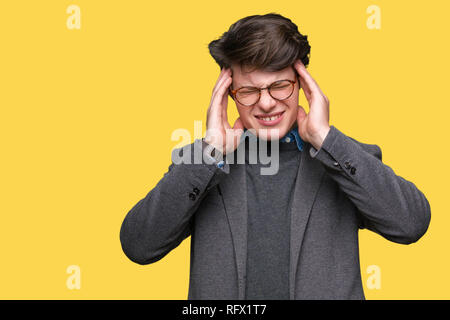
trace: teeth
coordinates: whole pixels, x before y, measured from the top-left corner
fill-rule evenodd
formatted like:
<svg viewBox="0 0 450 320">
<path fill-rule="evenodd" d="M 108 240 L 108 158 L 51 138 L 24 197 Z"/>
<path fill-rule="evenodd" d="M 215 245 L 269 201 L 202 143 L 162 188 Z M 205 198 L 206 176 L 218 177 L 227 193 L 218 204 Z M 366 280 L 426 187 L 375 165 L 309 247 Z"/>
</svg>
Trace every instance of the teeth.
<svg viewBox="0 0 450 320">
<path fill-rule="evenodd" d="M 265 121 L 272 121 L 280 117 L 282 115 L 278 115 L 276 115 L 278 116 L 268 117 L 260 118 Z"/>
</svg>

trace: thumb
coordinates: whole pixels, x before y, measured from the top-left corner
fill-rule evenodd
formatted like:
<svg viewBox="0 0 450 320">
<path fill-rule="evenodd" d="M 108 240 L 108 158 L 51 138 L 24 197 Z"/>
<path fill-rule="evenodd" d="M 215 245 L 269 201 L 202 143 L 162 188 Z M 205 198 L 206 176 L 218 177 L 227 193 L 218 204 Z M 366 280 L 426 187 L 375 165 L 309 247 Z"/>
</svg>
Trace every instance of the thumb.
<svg viewBox="0 0 450 320">
<path fill-rule="evenodd" d="M 234 142 L 233 140 L 234 144 L 233 147 L 236 148 L 240 141 L 240 139 L 243 133 L 243 129 L 244 127 L 242 121 L 239 116 L 235 122 L 233 126 Z"/>
<path fill-rule="evenodd" d="M 233 129 L 239 130 L 239 129 L 243 130 L 243 124 L 241 119 L 239 118 L 241 117 L 238 117 L 235 122 L 233 126 Z"/>
<path fill-rule="evenodd" d="M 304 121 L 306 119 L 307 115 L 305 111 L 302 106 L 299 105 L 298 107 L 300 108 L 298 108 L 297 119 L 298 125 L 301 125 Z"/>
</svg>

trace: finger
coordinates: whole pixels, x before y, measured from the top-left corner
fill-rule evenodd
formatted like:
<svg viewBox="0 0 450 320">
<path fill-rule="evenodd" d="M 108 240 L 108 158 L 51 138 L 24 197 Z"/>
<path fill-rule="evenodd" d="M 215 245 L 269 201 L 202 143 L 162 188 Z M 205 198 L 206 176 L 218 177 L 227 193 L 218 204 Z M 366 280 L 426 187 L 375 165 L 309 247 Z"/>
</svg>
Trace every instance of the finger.
<svg viewBox="0 0 450 320">
<path fill-rule="evenodd" d="M 226 76 L 221 82 L 218 87 L 213 98 L 214 103 L 222 105 L 223 103 L 227 103 L 228 99 L 228 89 L 232 82 L 232 78 L 228 76 Z"/>
<path fill-rule="evenodd" d="M 314 90 L 314 86 L 311 82 L 311 80 L 308 81 L 307 76 L 304 71 L 304 66 L 300 61 L 295 65 L 299 76 L 300 81 L 305 93 L 309 94 L 310 97 L 312 95 Z"/>
<path fill-rule="evenodd" d="M 217 85 L 214 89 L 211 97 L 210 106 L 211 107 L 217 96 L 220 89 L 225 81 L 227 81 L 229 77 L 229 71 L 224 71 L 224 73 L 225 74 L 221 75 L 220 81 L 219 79 Z"/>
<path fill-rule="evenodd" d="M 227 69 L 223 68 L 220 73 L 218 79 L 217 79 L 214 87 L 213 88 L 211 96 L 210 105 L 213 100 L 218 88 L 222 82 L 224 78 L 225 72 L 226 74 L 226 70 Z"/>
<path fill-rule="evenodd" d="M 237 148 L 238 145 L 240 141 L 241 135 L 242 137 L 244 127 L 241 119 L 238 117 L 235 122 L 233 126 L 234 141 L 232 142 L 234 143 L 233 148 Z"/>
<path fill-rule="evenodd" d="M 311 93 L 310 89 L 306 86 L 305 82 L 302 78 L 298 78 L 300 79 L 301 86 L 303 89 L 303 91 L 308 102 L 310 103 L 311 101 Z"/>
<path fill-rule="evenodd" d="M 306 137 L 304 133 L 306 128 L 306 123 L 307 115 L 303 107 L 299 105 L 298 107 L 297 118 L 297 124 L 299 133 L 302 138 Z"/>
<path fill-rule="evenodd" d="M 294 64 L 294 68 L 296 72 L 296 74 L 299 80 L 301 88 L 302 88 L 308 101 L 310 100 L 311 96 L 311 89 L 303 78 L 299 69 L 301 64 L 302 65 L 303 65 L 301 61 L 298 58 Z"/>
<path fill-rule="evenodd" d="M 222 120 L 223 108 L 220 108 L 224 105 L 221 103 L 224 98 L 224 94 L 227 97 L 226 93 L 228 88 L 232 81 L 231 77 L 228 77 L 221 82 L 218 88 L 216 93 L 212 99 L 212 101 L 210 107 L 211 108 L 210 113 L 211 116 L 217 119 Z"/>
<path fill-rule="evenodd" d="M 299 125 L 306 119 L 307 115 L 303 107 L 299 105 L 298 107 L 297 118 L 297 122 Z"/>
<path fill-rule="evenodd" d="M 231 128 L 228 122 L 228 117 L 227 113 L 228 107 L 228 88 L 226 88 L 226 90 L 223 96 L 221 104 L 222 112 L 222 120 L 224 127 L 228 129 Z"/>
<path fill-rule="evenodd" d="M 213 89 L 212 96 L 214 96 L 217 92 L 218 89 L 224 80 L 230 75 L 230 71 L 229 68 L 224 68 L 221 72 L 214 88 Z"/>
<path fill-rule="evenodd" d="M 220 73 L 213 88 L 212 92 L 212 96 L 214 96 L 214 94 L 222 79 L 225 71 L 227 69 L 223 68 L 222 68 Z"/>
<path fill-rule="evenodd" d="M 234 131 L 235 130 L 239 130 L 242 129 L 242 131 L 244 127 L 243 126 L 242 119 L 241 121 L 240 117 L 238 117 L 235 122 L 233 126 Z"/>
<path fill-rule="evenodd" d="M 298 60 L 295 64 L 296 69 L 299 74 L 304 81 L 305 79 L 305 85 L 310 89 L 311 95 L 319 94 L 323 95 L 323 94 L 320 88 L 317 83 L 306 69 L 306 68 L 300 60 Z"/>
<path fill-rule="evenodd" d="M 227 71 L 226 67 L 225 69 L 224 67 L 221 71 L 219 76 L 213 89 L 210 102 L 210 106 L 209 107 L 211 107 L 213 101 L 217 93 L 217 91 L 223 81 L 224 81 Z M 208 107 L 208 112 L 209 112 L 209 108 Z"/>
</svg>

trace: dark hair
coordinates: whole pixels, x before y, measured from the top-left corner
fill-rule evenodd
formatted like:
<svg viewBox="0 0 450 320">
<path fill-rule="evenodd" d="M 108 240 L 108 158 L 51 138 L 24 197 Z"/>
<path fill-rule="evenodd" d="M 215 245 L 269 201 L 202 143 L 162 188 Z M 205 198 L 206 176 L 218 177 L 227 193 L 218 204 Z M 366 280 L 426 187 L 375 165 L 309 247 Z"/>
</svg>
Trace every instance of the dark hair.
<svg viewBox="0 0 450 320">
<path fill-rule="evenodd" d="M 245 17 L 239 20 L 230 26 L 229 30 L 223 34 L 220 38 L 209 43 L 208 47 L 211 55 L 221 68 L 230 68 L 232 63 L 238 64 L 242 67 L 254 67 L 254 69 L 259 69 L 269 71 L 279 71 L 293 64 L 299 58 L 306 67 L 309 63 L 310 47 L 306 36 L 299 33 L 297 25 L 290 20 L 276 13 L 269 13 L 264 15 L 254 15 Z"/>
</svg>

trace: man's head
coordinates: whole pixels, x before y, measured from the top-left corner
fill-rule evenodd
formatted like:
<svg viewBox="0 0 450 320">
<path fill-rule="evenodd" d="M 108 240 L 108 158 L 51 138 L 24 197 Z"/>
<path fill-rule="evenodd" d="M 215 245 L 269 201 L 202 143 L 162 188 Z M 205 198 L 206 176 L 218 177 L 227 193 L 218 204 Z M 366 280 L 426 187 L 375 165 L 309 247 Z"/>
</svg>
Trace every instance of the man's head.
<svg viewBox="0 0 450 320">
<path fill-rule="evenodd" d="M 231 68 L 233 81 L 230 87 L 230 94 L 235 102 L 244 127 L 248 129 L 256 129 L 256 133 L 263 139 L 271 140 L 270 129 L 277 129 L 280 138 L 286 134 L 296 123 L 300 85 L 293 64 L 299 58 L 306 67 L 309 61 L 310 46 L 306 37 L 299 33 L 297 26 L 288 19 L 278 14 L 270 13 L 265 15 L 256 15 L 243 18 L 231 25 L 229 30 L 223 34 L 220 39 L 212 41 L 209 45 L 210 53 L 221 68 Z M 281 119 L 266 121 L 260 119 L 281 113 Z M 265 88 L 272 85 L 271 89 L 263 90 L 259 92 L 253 88 Z M 277 82 L 281 80 L 290 80 L 295 82 Z M 267 129 L 267 132 L 263 131 L 259 132 L 259 129 Z"/>
</svg>

